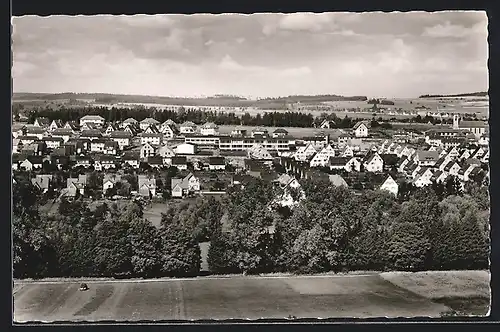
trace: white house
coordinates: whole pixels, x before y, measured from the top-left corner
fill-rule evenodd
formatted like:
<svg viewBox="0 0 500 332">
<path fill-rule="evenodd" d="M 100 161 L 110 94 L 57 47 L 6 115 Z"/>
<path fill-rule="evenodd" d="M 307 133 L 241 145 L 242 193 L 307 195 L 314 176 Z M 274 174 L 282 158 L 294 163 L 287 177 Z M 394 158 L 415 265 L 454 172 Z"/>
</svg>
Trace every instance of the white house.
<svg viewBox="0 0 500 332">
<path fill-rule="evenodd" d="M 293 158 L 298 161 L 306 161 L 311 157 L 317 153 L 317 151 L 312 144 L 307 144 L 307 145 L 299 147 L 293 155 Z"/>
<path fill-rule="evenodd" d="M 372 153 L 366 160 L 363 164 L 364 167 L 367 172 L 382 172 L 384 163 L 383 160 L 378 153 Z"/>
<path fill-rule="evenodd" d="M 192 144 L 186 143 L 185 143 L 178 145 L 175 149 L 175 153 L 178 154 L 195 154 L 197 151 L 196 146 Z"/>
<path fill-rule="evenodd" d="M 152 118 L 145 118 L 145 119 L 141 121 L 139 125 L 140 129 L 144 131 L 151 125 L 156 125 L 160 122 Z"/>
<path fill-rule="evenodd" d="M 247 150 L 247 156 L 252 159 L 263 160 L 272 160 L 273 158 L 272 156 L 267 149 L 266 149 L 260 144 L 254 144 L 251 148 Z"/>
<path fill-rule="evenodd" d="M 339 152 L 339 155 L 342 157 L 353 157 L 354 155 L 354 151 L 352 147 L 347 145 Z"/>
<path fill-rule="evenodd" d="M 100 153 L 104 152 L 105 144 L 106 141 L 103 139 L 97 139 L 90 142 L 90 150 L 91 152 Z"/>
<path fill-rule="evenodd" d="M 175 153 L 173 149 L 169 146 L 165 144 L 158 149 L 158 155 L 162 157 L 163 159 L 163 164 L 166 165 L 171 165 L 172 161 L 172 158 L 175 157 Z"/>
<path fill-rule="evenodd" d="M 191 173 L 186 176 L 187 177 L 181 178 L 171 178 L 172 197 L 183 197 L 188 194 L 192 192 L 200 192 L 200 180 Z"/>
<path fill-rule="evenodd" d="M 348 160 L 344 168 L 347 172 L 354 172 L 352 171 L 360 172 L 361 170 L 361 162 L 358 158 L 354 157 L 350 157 L 352 158 L 347 158 Z"/>
<path fill-rule="evenodd" d="M 224 170 L 226 166 L 225 159 L 224 157 L 214 156 L 210 157 L 209 158 L 208 163 L 209 165 L 209 169 L 212 170 Z"/>
<path fill-rule="evenodd" d="M 423 187 L 432 184 L 432 180 L 433 173 L 431 169 L 426 167 L 422 167 L 417 174 L 417 175 L 414 180 L 413 183 L 416 187 Z"/>
<path fill-rule="evenodd" d="M 159 133 L 142 133 L 141 136 L 141 144 L 145 144 L 148 143 L 154 145 L 161 145 L 163 142 L 163 134 Z"/>
<path fill-rule="evenodd" d="M 160 131 L 164 136 L 165 139 L 172 139 L 175 137 L 176 133 L 175 127 L 172 126 L 168 124 L 163 123 L 160 127 Z"/>
<path fill-rule="evenodd" d="M 155 124 L 151 124 L 144 132 L 144 133 L 149 134 L 156 134 L 160 133 L 160 131 L 156 125 Z"/>
<path fill-rule="evenodd" d="M 155 197 L 156 195 L 156 190 L 157 188 L 156 183 L 156 179 L 152 177 L 148 177 L 147 175 L 139 175 L 138 178 L 138 189 L 139 195 L 140 195 L 144 197 Z"/>
<path fill-rule="evenodd" d="M 136 119 L 132 118 L 128 118 L 122 122 L 121 127 L 124 128 L 130 125 L 137 125 L 138 121 Z"/>
<path fill-rule="evenodd" d="M 121 176 L 116 174 L 105 174 L 103 180 L 103 193 L 106 193 L 107 190 L 112 188 L 114 187 L 116 183 L 121 181 Z"/>
<path fill-rule="evenodd" d="M 354 127 L 353 128 L 354 135 L 357 137 L 368 137 L 369 131 L 368 126 L 365 122 L 361 121 L 357 123 L 356 123 Z"/>
<path fill-rule="evenodd" d="M 325 119 L 320 125 L 320 128 L 325 129 L 330 129 L 331 125 L 330 121 Z"/>
<path fill-rule="evenodd" d="M 130 146 L 131 140 L 131 135 L 129 132 L 123 131 L 113 131 L 115 132 L 111 132 L 109 136 L 111 140 L 117 142 L 120 149 L 122 150 L 126 147 Z"/>
<path fill-rule="evenodd" d="M 46 143 L 47 147 L 47 148 L 54 149 L 55 149 L 62 145 L 64 142 L 63 138 L 59 137 L 46 137 L 42 140 Z"/>
<path fill-rule="evenodd" d="M 385 190 L 390 192 L 395 196 L 399 195 L 398 194 L 399 186 L 397 182 L 389 175 L 382 185 L 381 184 L 380 190 Z"/>
<path fill-rule="evenodd" d="M 216 124 L 209 122 L 206 123 L 200 127 L 200 131 L 201 135 L 208 136 L 213 136 L 218 135 L 218 127 Z"/>
<path fill-rule="evenodd" d="M 314 156 L 310 162 L 310 167 L 325 167 L 328 165 L 330 157 L 334 157 L 335 155 L 335 150 L 329 145 L 328 145 L 322 149 L 317 153 Z"/>
<path fill-rule="evenodd" d="M 140 152 L 140 158 L 147 158 L 155 155 L 156 153 L 156 148 L 150 144 L 148 143 L 146 143 L 141 147 Z"/>
<path fill-rule="evenodd" d="M 180 133 L 183 134 L 192 134 L 196 132 L 196 126 L 193 122 L 189 121 L 187 121 L 180 125 Z"/>
<path fill-rule="evenodd" d="M 54 137 L 58 137 L 62 138 L 64 143 L 68 142 L 73 135 L 73 131 L 68 129 L 64 129 L 64 128 L 62 129 L 56 129 L 52 132 L 51 136 Z"/>
<path fill-rule="evenodd" d="M 461 168 L 460 165 L 456 162 L 451 162 L 445 167 L 444 171 L 450 175 L 456 176 L 458 177 Z"/>
<path fill-rule="evenodd" d="M 98 126 L 103 126 L 105 121 L 106 120 L 102 117 L 97 115 L 86 115 L 81 118 L 79 122 L 80 122 L 80 126 L 82 127 L 87 124 L 90 123 L 94 124 Z"/>
<path fill-rule="evenodd" d="M 63 128 L 63 124 L 61 120 L 53 120 L 49 126 L 48 130 L 51 131 L 55 130 L 56 129 Z"/>
</svg>

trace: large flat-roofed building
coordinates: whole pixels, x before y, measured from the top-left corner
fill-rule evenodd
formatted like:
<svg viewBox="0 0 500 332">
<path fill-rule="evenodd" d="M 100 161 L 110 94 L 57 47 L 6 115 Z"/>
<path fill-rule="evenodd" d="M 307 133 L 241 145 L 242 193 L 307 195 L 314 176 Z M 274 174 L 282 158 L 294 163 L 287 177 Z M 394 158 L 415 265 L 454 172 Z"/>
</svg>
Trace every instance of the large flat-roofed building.
<svg viewBox="0 0 500 332">
<path fill-rule="evenodd" d="M 215 147 L 219 148 L 220 140 L 219 136 L 205 135 L 198 135 L 186 134 L 185 137 L 184 142 L 190 144 L 191 144 L 208 147 Z"/>
<path fill-rule="evenodd" d="M 220 140 L 219 147 L 220 150 L 239 151 L 247 150 L 251 148 L 256 144 L 260 144 L 264 148 L 268 150 L 286 151 L 290 150 L 290 146 L 295 144 L 295 140 L 291 137 L 273 138 L 266 136 L 254 135 L 254 137 L 219 137 Z"/>
</svg>

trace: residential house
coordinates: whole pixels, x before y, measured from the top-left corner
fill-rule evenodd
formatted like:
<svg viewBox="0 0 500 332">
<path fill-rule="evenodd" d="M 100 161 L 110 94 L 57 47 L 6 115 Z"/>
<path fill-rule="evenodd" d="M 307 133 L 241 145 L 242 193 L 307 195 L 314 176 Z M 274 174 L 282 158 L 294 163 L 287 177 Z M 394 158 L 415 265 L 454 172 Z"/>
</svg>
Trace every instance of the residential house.
<svg viewBox="0 0 500 332">
<path fill-rule="evenodd" d="M 191 155 L 195 154 L 197 152 L 197 148 L 196 145 L 191 144 L 187 143 L 183 143 L 185 144 L 181 144 L 175 147 L 175 152 L 176 154 Z"/>
<path fill-rule="evenodd" d="M 282 206 L 286 206 L 291 207 L 295 206 L 301 199 L 305 198 L 305 194 L 301 188 L 300 189 L 300 184 L 296 178 L 287 174 L 282 174 L 274 181 L 282 191 L 282 195 L 279 195 L 276 202 Z M 293 191 L 298 191 L 299 195 L 298 197 L 294 198 L 292 194 Z"/>
<path fill-rule="evenodd" d="M 397 197 L 399 189 L 399 186 L 397 182 L 389 175 L 382 185 L 380 186 L 380 190 L 384 190 L 388 191 Z"/>
<path fill-rule="evenodd" d="M 160 131 L 156 125 L 155 124 L 151 124 L 144 132 L 144 133 L 149 134 L 159 134 L 160 132 Z"/>
<path fill-rule="evenodd" d="M 81 175 L 77 178 L 68 178 L 67 181 L 67 190 L 66 195 L 70 197 L 74 197 L 79 194 L 80 195 L 84 195 L 85 193 L 86 181 L 86 177 L 85 175 Z"/>
<path fill-rule="evenodd" d="M 121 176 L 117 174 L 104 174 L 103 181 L 103 185 L 102 189 L 104 194 L 110 189 L 115 187 L 116 183 L 120 182 L 121 180 Z"/>
<path fill-rule="evenodd" d="M 122 158 L 124 165 L 128 165 L 134 168 L 139 168 L 140 164 L 140 155 L 136 153 L 126 153 Z"/>
<path fill-rule="evenodd" d="M 187 170 L 187 158 L 184 156 L 178 156 L 176 157 L 172 157 L 171 162 L 171 166 L 175 167 L 180 170 Z"/>
<path fill-rule="evenodd" d="M 140 129 L 134 125 L 129 125 L 125 127 L 124 131 L 130 133 L 131 136 L 134 137 L 138 135 Z"/>
<path fill-rule="evenodd" d="M 304 144 L 309 145 L 309 144 L 313 146 L 316 150 L 319 150 L 326 146 L 330 143 L 329 139 L 329 135 L 323 134 L 325 133 L 321 133 L 314 136 L 308 137 L 303 137 L 301 140 Z"/>
<path fill-rule="evenodd" d="M 264 137 L 268 136 L 268 130 L 264 128 L 254 128 L 251 132 L 251 137 Z"/>
<path fill-rule="evenodd" d="M 33 136 L 40 140 L 47 136 L 48 136 L 48 130 L 43 127 L 30 127 L 26 129 L 26 132 L 28 136 Z"/>
<path fill-rule="evenodd" d="M 167 120 L 160 126 L 160 131 L 163 135 L 165 139 L 172 139 L 176 136 L 177 132 L 176 127 L 172 125 L 166 124 Z"/>
<path fill-rule="evenodd" d="M 66 129 L 71 131 L 74 132 L 78 130 L 79 129 L 78 124 L 72 121 L 68 121 L 62 128 L 62 129 Z"/>
<path fill-rule="evenodd" d="M 121 127 L 122 128 L 124 128 L 130 125 L 136 126 L 138 123 L 139 122 L 135 119 L 130 117 L 131 118 L 128 118 L 122 122 Z"/>
<path fill-rule="evenodd" d="M 112 133 L 118 131 L 119 129 L 118 125 L 117 125 L 113 123 L 109 123 L 109 124 L 106 129 L 103 135 L 106 136 L 110 136 L 111 134 Z"/>
<path fill-rule="evenodd" d="M 81 131 L 96 130 L 102 129 L 97 125 L 93 123 L 89 122 L 80 127 Z"/>
<path fill-rule="evenodd" d="M 431 180 L 433 175 L 431 168 L 426 167 L 422 167 L 417 173 L 416 177 L 414 179 L 413 184 L 417 187 L 423 187 L 432 184 Z"/>
<path fill-rule="evenodd" d="M 138 178 L 138 192 L 140 196 L 145 197 L 151 198 L 156 196 L 156 189 L 157 191 L 156 183 L 156 179 L 147 175 L 139 175 Z"/>
<path fill-rule="evenodd" d="M 75 167 L 79 167 L 80 166 L 86 168 L 90 168 L 88 167 L 93 166 L 94 162 L 91 157 L 87 156 L 76 156 L 75 161 Z"/>
<path fill-rule="evenodd" d="M 165 144 L 158 149 L 158 155 L 162 157 L 160 158 L 163 158 L 163 164 L 166 165 L 171 165 L 172 161 L 172 159 L 175 155 L 175 153 L 173 149 L 169 146 L 166 144 Z"/>
<path fill-rule="evenodd" d="M 48 118 L 44 117 L 39 117 L 35 119 L 33 126 L 38 127 L 48 127 L 50 124 L 50 120 Z"/>
<path fill-rule="evenodd" d="M 273 158 L 272 156 L 267 149 L 266 149 L 260 144 L 254 144 L 254 146 L 248 150 L 247 151 L 247 156 L 252 159 L 261 160 L 272 160 Z"/>
<path fill-rule="evenodd" d="M 450 175 L 458 177 L 460 169 L 461 169 L 460 165 L 456 162 L 451 162 L 445 167 L 444 172 L 445 172 Z"/>
<path fill-rule="evenodd" d="M 478 149 L 474 151 L 471 155 L 472 158 L 479 159 L 486 153 L 487 149 L 483 148 L 484 147 L 479 147 Z"/>
<path fill-rule="evenodd" d="M 51 158 L 51 164 L 56 166 L 59 170 L 64 169 L 62 168 L 67 167 L 70 165 L 68 156 L 52 155 Z"/>
<path fill-rule="evenodd" d="M 95 125 L 99 127 L 102 127 L 104 124 L 105 120 L 103 117 L 96 115 L 86 115 L 86 116 L 81 117 L 79 122 L 81 127 L 85 127 L 84 126 L 89 124 L 90 123 Z"/>
<path fill-rule="evenodd" d="M 93 130 L 83 130 L 80 136 L 80 138 L 87 139 L 91 141 L 95 140 L 102 139 L 102 135 L 101 131 L 96 129 L 91 129 Z"/>
<path fill-rule="evenodd" d="M 163 142 L 163 134 L 159 133 L 142 133 L 141 136 L 141 144 L 146 144 L 148 143 L 152 145 L 161 145 Z"/>
<path fill-rule="evenodd" d="M 61 120 L 53 120 L 49 126 L 48 129 L 50 131 L 52 131 L 56 129 L 63 128 L 64 126 Z"/>
<path fill-rule="evenodd" d="M 70 139 L 74 134 L 74 133 L 72 130 L 64 128 L 59 128 L 61 129 L 56 129 L 52 132 L 51 136 L 55 138 L 62 138 L 64 143 L 68 142 Z"/>
<path fill-rule="evenodd" d="M 21 146 L 22 148 L 22 144 L 20 144 L 20 140 L 16 138 L 13 138 L 12 141 L 12 151 L 15 152 L 19 152 L 19 147 Z"/>
<path fill-rule="evenodd" d="M 480 162 L 487 163 L 489 162 L 489 159 L 490 153 L 488 149 L 480 160 L 482 161 Z"/>
<path fill-rule="evenodd" d="M 419 152 L 418 150 L 414 157 L 414 161 L 418 163 L 421 167 L 432 167 L 435 165 L 439 158 L 439 154 L 435 151 L 424 151 L 420 150 Z"/>
<path fill-rule="evenodd" d="M 43 192 L 47 192 L 49 189 L 52 182 L 52 177 L 54 177 L 50 174 L 39 174 L 35 176 L 37 177 L 31 179 L 32 184 L 36 187 Z"/>
<path fill-rule="evenodd" d="M 330 157 L 335 157 L 335 150 L 330 146 L 332 145 L 328 145 L 322 149 L 317 153 L 313 157 L 310 162 L 310 167 L 325 167 L 329 164 Z"/>
<path fill-rule="evenodd" d="M 289 132 L 282 128 L 278 128 L 272 132 L 272 138 L 283 138 L 287 136 Z"/>
<path fill-rule="evenodd" d="M 131 142 L 132 134 L 131 136 L 130 132 L 124 131 L 112 131 L 109 136 L 111 140 L 117 142 L 118 144 L 119 149 L 123 150 L 125 148 L 129 146 L 130 146 Z"/>
<path fill-rule="evenodd" d="M 12 170 L 18 170 L 20 166 L 19 166 L 21 158 L 21 156 L 19 154 L 15 153 L 11 155 L 11 160 Z"/>
<path fill-rule="evenodd" d="M 381 172 L 383 171 L 384 163 L 383 159 L 381 158 L 379 154 L 375 152 L 376 153 L 369 153 L 363 162 L 364 169 L 368 172 Z"/>
<path fill-rule="evenodd" d="M 142 158 L 142 159 L 150 157 L 156 155 L 157 148 L 149 143 L 146 143 L 141 147 L 140 152 L 140 158 Z"/>
<path fill-rule="evenodd" d="M 247 130 L 246 130 L 241 127 L 237 127 L 233 129 L 230 134 L 231 137 L 243 137 L 247 136 Z"/>
<path fill-rule="evenodd" d="M 313 145 L 311 144 L 307 144 L 307 145 L 299 147 L 294 154 L 293 157 L 296 161 L 306 161 L 317 153 L 317 151 Z"/>
<path fill-rule="evenodd" d="M 90 151 L 96 153 L 102 153 L 104 152 L 106 140 L 104 139 L 95 139 L 90 142 Z"/>
<path fill-rule="evenodd" d="M 357 137 L 368 137 L 369 133 L 369 128 L 368 122 L 364 121 L 359 121 L 361 122 L 356 123 L 353 128 L 353 132 L 356 138 Z"/>
<path fill-rule="evenodd" d="M 353 148 L 347 145 L 339 152 L 339 156 L 347 158 L 349 157 L 353 157 L 354 156 L 354 152 Z"/>
<path fill-rule="evenodd" d="M 465 160 L 471 157 L 472 155 L 471 151 L 469 149 L 465 149 L 462 153 L 459 158 L 459 160 Z"/>
<path fill-rule="evenodd" d="M 432 177 L 431 180 L 432 182 L 439 183 L 443 183 L 446 181 L 448 174 L 445 172 L 441 170 L 438 170 L 434 172 Z"/>
<path fill-rule="evenodd" d="M 160 122 L 155 119 L 151 118 L 146 118 L 140 122 L 139 125 L 140 129 L 143 131 L 144 131 L 151 125 L 158 125 L 159 123 Z"/>
<path fill-rule="evenodd" d="M 325 129 L 330 129 L 331 127 L 331 123 L 330 121 L 325 119 L 320 125 L 320 128 Z"/>
<path fill-rule="evenodd" d="M 348 144 L 349 141 L 351 137 L 349 134 L 344 134 L 346 133 L 339 135 L 337 139 L 337 143 L 339 146 L 343 146 L 347 144 Z"/>
<path fill-rule="evenodd" d="M 358 158 L 354 157 L 349 158 L 348 156 L 347 158 L 347 162 L 345 165 L 344 169 L 348 172 L 360 172 L 362 163 L 361 162 Z"/>
<path fill-rule="evenodd" d="M 27 156 L 25 160 L 20 163 L 20 168 L 25 170 L 27 171 L 31 171 L 35 169 L 41 169 L 43 164 L 43 158 L 40 156 Z"/>
<path fill-rule="evenodd" d="M 209 169 L 212 170 L 224 170 L 226 167 L 225 159 L 224 157 L 214 156 L 208 158 Z"/>
<path fill-rule="evenodd" d="M 447 155 L 450 159 L 454 159 L 459 157 L 460 155 L 459 149 L 456 147 L 452 147 L 450 151 L 447 154 Z"/>
<path fill-rule="evenodd" d="M 196 126 L 193 122 L 189 121 L 187 121 L 182 124 L 181 124 L 179 129 L 181 134 L 192 134 L 196 132 Z"/>
<path fill-rule="evenodd" d="M 399 173 L 403 173 L 405 169 L 410 162 L 410 158 L 404 157 L 401 158 L 399 162 L 397 167 L 398 167 L 397 169 Z"/>
<path fill-rule="evenodd" d="M 478 144 L 484 146 L 488 146 L 489 144 L 489 136 L 488 134 L 484 134 L 482 135 L 481 135 L 478 141 Z"/>
<path fill-rule="evenodd" d="M 218 135 L 219 134 L 218 129 L 219 129 L 217 125 L 211 122 L 208 122 L 206 123 L 200 127 L 200 131 L 201 135 L 212 136 Z"/>
<path fill-rule="evenodd" d="M 13 123 L 12 126 L 11 130 L 13 138 L 17 138 L 20 136 L 26 135 L 26 126 L 23 124 L 19 124 Z"/>
<path fill-rule="evenodd" d="M 41 140 L 46 144 L 47 148 L 51 149 L 55 149 L 61 146 L 64 142 L 64 141 L 62 138 L 58 137 L 46 137 Z"/>
<path fill-rule="evenodd" d="M 94 161 L 94 169 L 97 171 L 108 170 L 112 168 L 116 168 L 117 160 L 114 156 L 106 155 L 96 155 Z"/>
<path fill-rule="evenodd" d="M 118 142 L 111 140 L 106 140 L 104 144 L 104 151 L 103 149 L 104 154 L 112 155 L 116 155 L 118 153 L 119 149 L 119 147 Z"/>
<path fill-rule="evenodd" d="M 150 167 L 156 168 L 160 168 L 164 166 L 163 158 L 161 156 L 157 155 L 153 156 L 151 156 L 146 159 L 146 161 Z"/>
<path fill-rule="evenodd" d="M 172 197 L 184 197 L 190 193 L 195 193 L 200 191 L 201 187 L 199 178 L 198 178 L 191 173 L 186 176 L 187 177 L 181 178 L 171 178 Z"/>
</svg>

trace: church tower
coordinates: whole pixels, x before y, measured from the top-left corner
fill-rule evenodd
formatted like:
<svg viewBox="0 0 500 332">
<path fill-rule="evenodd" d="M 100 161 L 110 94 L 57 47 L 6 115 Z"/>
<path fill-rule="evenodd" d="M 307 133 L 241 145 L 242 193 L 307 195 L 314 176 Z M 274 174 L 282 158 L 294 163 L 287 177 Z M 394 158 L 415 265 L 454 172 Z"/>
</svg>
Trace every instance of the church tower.
<svg viewBox="0 0 500 332">
<path fill-rule="evenodd" d="M 458 114 L 454 114 L 453 117 L 453 129 L 459 129 L 460 116 Z"/>
</svg>

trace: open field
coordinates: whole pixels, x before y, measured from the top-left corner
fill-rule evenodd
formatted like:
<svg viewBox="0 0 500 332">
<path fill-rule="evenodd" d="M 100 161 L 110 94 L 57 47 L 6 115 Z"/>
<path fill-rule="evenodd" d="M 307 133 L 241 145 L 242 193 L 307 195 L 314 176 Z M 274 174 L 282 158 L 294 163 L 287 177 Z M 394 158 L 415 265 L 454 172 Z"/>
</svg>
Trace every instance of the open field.
<svg viewBox="0 0 500 332">
<path fill-rule="evenodd" d="M 89 321 L 118 320 L 122 321 L 157 320 L 239 319 L 284 318 L 294 314 L 297 318 L 384 317 L 438 317 L 451 310 L 445 304 L 433 302 L 422 289 L 418 294 L 410 290 L 415 287 L 411 278 L 403 275 L 392 276 L 397 284 L 392 283 L 387 275 L 372 274 L 317 276 L 240 277 L 236 276 L 228 278 L 210 277 L 183 279 L 88 281 L 89 290 L 85 292 L 78 291 L 79 281 L 15 282 L 14 317 L 15 322 L 38 321 Z M 478 299 L 484 295 L 484 277 L 475 283 L 462 281 L 476 278 L 466 271 L 452 274 L 445 278 L 446 272 L 438 277 L 433 277 L 433 272 L 418 277 L 418 281 L 426 284 L 429 289 L 448 288 L 453 290 L 448 293 L 444 291 L 439 294 L 476 294 Z M 442 282 L 446 279 L 460 281 L 456 283 Z"/>
</svg>

